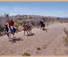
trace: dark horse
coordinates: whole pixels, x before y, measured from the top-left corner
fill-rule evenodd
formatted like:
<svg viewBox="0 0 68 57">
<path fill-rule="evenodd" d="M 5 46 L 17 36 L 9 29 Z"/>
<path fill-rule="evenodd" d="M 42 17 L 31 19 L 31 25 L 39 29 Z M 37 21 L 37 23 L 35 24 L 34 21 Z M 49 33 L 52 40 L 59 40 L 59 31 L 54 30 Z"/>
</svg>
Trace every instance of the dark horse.
<svg viewBox="0 0 68 57">
<path fill-rule="evenodd" d="M 5 26 L 5 31 L 7 35 L 9 38 L 10 39 L 11 39 L 11 35 L 12 33 L 14 39 L 14 35 L 16 31 L 16 28 L 13 28 L 14 32 L 13 34 L 12 31 L 10 28 L 10 26 L 6 25 Z"/>
<path fill-rule="evenodd" d="M 41 27 L 44 31 L 45 25 L 41 20 L 40 22 Z"/>
</svg>

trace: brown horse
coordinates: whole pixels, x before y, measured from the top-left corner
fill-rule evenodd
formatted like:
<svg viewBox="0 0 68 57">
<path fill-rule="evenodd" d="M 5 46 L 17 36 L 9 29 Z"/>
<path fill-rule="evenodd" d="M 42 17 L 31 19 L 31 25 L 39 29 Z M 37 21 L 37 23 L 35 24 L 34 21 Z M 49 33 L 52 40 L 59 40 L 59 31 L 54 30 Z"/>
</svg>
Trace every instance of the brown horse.
<svg viewBox="0 0 68 57">
<path fill-rule="evenodd" d="M 32 34 L 31 29 L 32 31 L 32 27 L 31 25 L 28 29 L 27 25 L 23 24 L 24 36 L 26 31 L 27 33 L 27 35 Z"/>
</svg>

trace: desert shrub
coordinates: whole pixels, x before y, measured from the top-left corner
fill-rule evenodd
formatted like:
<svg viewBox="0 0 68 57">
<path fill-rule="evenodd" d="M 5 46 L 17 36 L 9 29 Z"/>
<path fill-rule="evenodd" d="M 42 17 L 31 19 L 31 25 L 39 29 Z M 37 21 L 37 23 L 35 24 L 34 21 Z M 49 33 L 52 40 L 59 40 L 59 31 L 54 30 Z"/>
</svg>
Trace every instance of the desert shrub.
<svg viewBox="0 0 68 57">
<path fill-rule="evenodd" d="M 37 47 L 37 50 L 41 50 L 41 48 L 39 47 Z"/>
<path fill-rule="evenodd" d="M 47 22 L 48 20 L 47 16 L 46 18 L 45 16 L 42 20 L 44 21 L 42 22 Z"/>
<path fill-rule="evenodd" d="M 60 22 L 56 20 L 55 20 L 55 22 Z"/>
<path fill-rule="evenodd" d="M 65 27 L 64 30 L 64 31 L 66 35 L 66 37 L 64 37 L 64 40 L 65 44 L 68 44 L 68 29 L 67 31 Z"/>
<path fill-rule="evenodd" d="M 23 20 L 22 23 L 26 24 L 26 20 Z"/>
<path fill-rule="evenodd" d="M 49 23 L 47 22 L 45 22 L 45 25 L 49 25 Z"/>
<path fill-rule="evenodd" d="M 68 36 L 68 29 L 67 31 L 65 27 L 64 29 L 64 31 Z"/>
<path fill-rule="evenodd" d="M 19 20 L 23 20 L 23 17 L 18 17 L 15 19 Z"/>
<path fill-rule="evenodd" d="M 2 21 L 1 19 L 0 22 Z"/>
<path fill-rule="evenodd" d="M 64 20 L 68 20 L 67 18 Z"/>
<path fill-rule="evenodd" d="M 22 54 L 22 56 L 30 56 L 30 53 L 29 53 L 25 52 L 27 53 Z"/>
<path fill-rule="evenodd" d="M 49 21 L 52 23 L 56 23 L 60 22 L 56 20 L 54 21 Z"/>
<path fill-rule="evenodd" d="M 4 31 L 4 26 L 3 28 L 0 24 L 0 32 Z"/>
<path fill-rule="evenodd" d="M 64 36 L 64 40 L 65 44 L 68 44 L 68 34 L 65 38 Z"/>
<path fill-rule="evenodd" d="M 54 23 L 56 21 L 51 21 L 49 22 Z"/>
<path fill-rule="evenodd" d="M 32 17 L 28 17 L 31 19 L 32 19 Z"/>
</svg>

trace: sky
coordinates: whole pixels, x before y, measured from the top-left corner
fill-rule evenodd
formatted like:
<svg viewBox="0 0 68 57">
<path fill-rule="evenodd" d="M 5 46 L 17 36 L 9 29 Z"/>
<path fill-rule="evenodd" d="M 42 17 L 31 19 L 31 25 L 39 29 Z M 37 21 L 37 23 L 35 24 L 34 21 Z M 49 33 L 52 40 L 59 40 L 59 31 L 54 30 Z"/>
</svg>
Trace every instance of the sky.
<svg viewBox="0 0 68 57">
<path fill-rule="evenodd" d="M 31 1 L 33 2 L 29 1 L 11 1 L 13 2 L 6 1 L 2 1 L 4 2 L 0 2 L 0 16 L 5 14 L 6 13 L 10 15 L 10 16 L 19 14 L 24 15 L 35 15 L 46 16 L 50 16 L 63 17 L 68 17 L 68 2 L 62 1 L 64 2 L 60 1 L 56 1 L 58 2 L 52 1 L 47 1 L 49 2 L 45 1 Z"/>
</svg>

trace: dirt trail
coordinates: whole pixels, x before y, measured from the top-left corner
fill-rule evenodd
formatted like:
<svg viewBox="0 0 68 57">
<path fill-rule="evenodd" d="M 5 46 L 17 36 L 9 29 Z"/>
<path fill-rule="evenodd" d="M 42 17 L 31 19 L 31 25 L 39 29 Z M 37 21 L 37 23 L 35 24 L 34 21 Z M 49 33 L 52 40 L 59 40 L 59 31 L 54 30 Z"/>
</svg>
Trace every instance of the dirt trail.
<svg viewBox="0 0 68 57">
<path fill-rule="evenodd" d="M 43 56 L 48 55 L 66 55 L 65 52 L 65 47 L 63 41 L 63 37 L 67 36 L 66 35 L 63 31 L 64 28 L 68 28 L 67 25 L 68 27 L 68 23 L 55 23 L 46 27 L 47 31 L 46 30 L 42 31 L 44 30 L 40 30 L 40 28 L 35 28 L 31 31 L 35 34 L 32 36 L 28 36 L 28 37 L 23 34 L 23 31 L 16 33 L 15 35 L 17 38 L 18 39 L 13 42 L 9 42 L 8 39 L 8 37 L 6 35 L 1 37 L 0 38 L 0 55 L 21 55 L 26 52 L 30 53 L 32 56 L 37 55 L 41 56 L 40 55 L 42 56 L 43 54 Z M 41 50 L 37 50 L 37 47 L 41 48 Z"/>
</svg>

